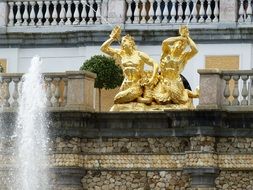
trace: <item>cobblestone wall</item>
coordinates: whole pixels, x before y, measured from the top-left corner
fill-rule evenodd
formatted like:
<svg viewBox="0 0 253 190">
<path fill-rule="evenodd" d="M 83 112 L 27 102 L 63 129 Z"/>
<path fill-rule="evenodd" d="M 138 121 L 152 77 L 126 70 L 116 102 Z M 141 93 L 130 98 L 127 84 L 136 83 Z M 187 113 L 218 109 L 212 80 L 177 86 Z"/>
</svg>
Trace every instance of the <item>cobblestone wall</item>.
<svg viewBox="0 0 253 190">
<path fill-rule="evenodd" d="M 184 174 L 180 171 L 174 172 L 162 171 L 158 172 L 144 171 L 89 171 L 82 181 L 83 183 L 84 190 L 128 190 L 132 189 L 139 190 L 185 190 L 189 185 L 189 175 Z"/>
<path fill-rule="evenodd" d="M 190 145 L 189 138 L 179 138 L 175 137 L 165 138 L 117 138 L 95 139 L 86 139 L 72 138 L 70 139 L 57 137 L 51 145 L 51 149 L 56 152 L 64 152 L 75 153 L 79 152 L 92 154 L 101 153 L 130 153 L 157 153 L 161 154 L 174 153 L 184 152 L 190 149 Z"/>
<path fill-rule="evenodd" d="M 240 138 L 231 137 L 227 138 L 218 138 L 217 141 L 217 152 L 222 153 L 253 153 L 253 138 Z"/>
<path fill-rule="evenodd" d="M 217 190 L 252 190 L 253 188 L 253 171 L 221 171 L 215 182 L 216 184 Z"/>
</svg>

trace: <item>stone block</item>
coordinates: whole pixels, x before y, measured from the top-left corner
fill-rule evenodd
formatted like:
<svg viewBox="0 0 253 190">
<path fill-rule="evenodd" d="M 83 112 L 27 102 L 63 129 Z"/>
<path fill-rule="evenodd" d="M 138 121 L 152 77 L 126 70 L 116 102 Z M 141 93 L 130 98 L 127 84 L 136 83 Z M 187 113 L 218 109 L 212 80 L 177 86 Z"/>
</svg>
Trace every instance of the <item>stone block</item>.
<svg viewBox="0 0 253 190">
<path fill-rule="evenodd" d="M 66 73 L 68 77 L 68 86 L 67 99 L 67 103 L 66 107 L 69 108 L 85 110 L 90 111 L 94 111 L 95 100 L 94 91 L 94 86 L 96 75 L 96 74 L 86 71 L 68 71 Z"/>
<path fill-rule="evenodd" d="M 5 27 L 7 24 L 8 14 L 7 3 L 5 2 L 0 2 L 0 28 L 3 27 Z"/>
<path fill-rule="evenodd" d="M 126 4 L 124 0 L 109 0 L 108 5 L 109 9 L 108 10 L 108 22 L 114 24 L 123 24 L 125 19 L 125 10 Z"/>
<path fill-rule="evenodd" d="M 221 79 L 220 74 L 221 76 L 221 71 L 217 69 L 209 69 L 205 70 L 198 70 L 198 71 L 200 75 L 200 88 L 199 105 L 196 107 L 199 109 L 205 108 L 206 109 L 216 109 L 220 108 L 222 101 L 222 86 L 224 85 Z"/>
<path fill-rule="evenodd" d="M 233 22 L 237 21 L 238 14 L 237 1 L 238 0 L 220 0 L 220 22 Z"/>
</svg>

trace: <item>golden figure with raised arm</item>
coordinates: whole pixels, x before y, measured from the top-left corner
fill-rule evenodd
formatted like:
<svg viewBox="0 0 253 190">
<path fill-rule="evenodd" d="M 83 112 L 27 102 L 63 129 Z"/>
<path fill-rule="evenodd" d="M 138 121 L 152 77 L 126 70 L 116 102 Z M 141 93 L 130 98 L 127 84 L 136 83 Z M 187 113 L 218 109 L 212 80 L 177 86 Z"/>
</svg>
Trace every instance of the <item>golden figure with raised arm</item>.
<svg viewBox="0 0 253 190">
<path fill-rule="evenodd" d="M 180 75 L 188 61 L 195 55 L 196 55 L 198 51 L 196 45 L 190 37 L 188 29 L 186 26 L 182 26 L 179 30 L 180 36 L 176 37 L 171 37 L 164 40 L 162 44 L 162 53 L 160 61 L 160 80 L 158 84 L 155 88 L 153 97 L 158 104 L 173 104 L 176 106 L 181 107 L 188 108 L 192 107 L 192 98 L 198 97 L 198 90 L 195 92 L 185 89 L 182 81 Z"/>
<path fill-rule="evenodd" d="M 111 45 L 114 42 L 120 40 L 121 32 L 121 28 L 117 25 L 112 31 L 108 40 L 103 43 L 101 47 L 101 51 L 113 57 L 116 61 L 116 63 L 119 63 L 123 71 L 124 80 L 120 88 L 120 92 L 115 96 L 114 101 L 115 104 L 126 104 L 132 102 L 137 102 L 146 104 L 150 104 L 152 101 L 152 97 L 151 90 L 157 82 L 156 78 L 157 80 L 158 65 L 155 61 L 146 54 L 137 50 L 135 43 L 134 38 L 129 35 L 122 37 L 121 42 L 121 48 L 119 49 L 112 48 Z M 144 70 L 144 65 L 146 64 L 150 66 L 154 69 L 151 72 L 151 74 L 145 71 Z"/>
</svg>

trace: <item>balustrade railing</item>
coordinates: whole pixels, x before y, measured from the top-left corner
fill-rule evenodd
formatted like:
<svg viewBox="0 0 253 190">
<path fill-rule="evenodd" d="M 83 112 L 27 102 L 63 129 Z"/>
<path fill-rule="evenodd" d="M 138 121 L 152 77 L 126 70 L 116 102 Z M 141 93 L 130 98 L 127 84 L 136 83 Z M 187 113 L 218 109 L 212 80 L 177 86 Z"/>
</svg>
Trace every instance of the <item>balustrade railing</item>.
<svg viewBox="0 0 253 190">
<path fill-rule="evenodd" d="M 85 93 L 86 88 L 92 89 L 94 86 L 95 75 L 87 72 L 76 72 L 54 73 L 43 73 L 44 82 L 44 86 L 47 100 L 46 101 L 46 105 L 49 109 L 50 107 L 55 108 L 59 107 L 66 108 L 73 108 L 78 107 L 78 109 L 83 108 L 87 110 L 93 110 L 93 100 L 94 96 L 93 92 Z M 14 108 L 18 107 L 18 101 L 21 92 L 23 79 L 21 74 L 0 74 L 0 103 L 1 107 L 8 108 Z M 87 100 L 92 100 L 91 102 L 87 102 Z M 68 96 L 70 98 L 68 101 Z"/>
<path fill-rule="evenodd" d="M 8 20 L 8 26 L 38 26 L 45 25 L 43 26 L 52 25 L 78 25 L 97 24 L 101 24 L 101 0 L 40 0 L 35 1 L 33 0 L 22 0 L 18 1 L 10 0 L 8 2 L 9 11 Z"/>
<path fill-rule="evenodd" d="M 253 7 L 252 8 L 253 4 L 253 1 L 251 0 L 238 0 L 238 21 L 239 23 L 243 23 L 252 22 L 252 17 L 253 11 L 252 13 Z"/>
<path fill-rule="evenodd" d="M 223 71 L 222 76 L 222 80 L 225 81 L 225 85 L 223 91 L 223 96 L 224 98 L 223 105 L 228 106 L 237 106 L 241 105 L 242 106 L 253 105 L 253 72 L 251 71 L 233 71 L 235 72 L 227 71 Z"/>
<path fill-rule="evenodd" d="M 45 86 L 47 101 L 47 107 L 63 107 L 66 105 L 67 99 L 67 91 L 68 79 L 66 74 L 62 73 L 54 73 L 50 74 L 44 74 Z M 1 75 L 0 86 L 1 86 L 0 93 L 1 103 L 3 107 L 17 107 L 18 105 L 18 99 L 20 96 L 20 94 L 22 86 L 22 74 L 3 74 Z"/>
<path fill-rule="evenodd" d="M 200 106 L 205 108 L 210 106 L 210 108 L 223 108 L 227 109 L 240 106 L 241 107 L 247 108 L 251 107 L 253 110 L 253 70 L 226 71 L 212 70 L 199 70 L 200 76 Z"/>
<path fill-rule="evenodd" d="M 128 24 L 136 24 L 151 23 L 149 24 L 158 23 L 185 23 L 189 22 L 194 23 L 204 23 L 219 22 L 219 0 L 126 0 L 126 5 L 127 9 L 126 14 L 126 21 L 124 21 Z"/>
</svg>

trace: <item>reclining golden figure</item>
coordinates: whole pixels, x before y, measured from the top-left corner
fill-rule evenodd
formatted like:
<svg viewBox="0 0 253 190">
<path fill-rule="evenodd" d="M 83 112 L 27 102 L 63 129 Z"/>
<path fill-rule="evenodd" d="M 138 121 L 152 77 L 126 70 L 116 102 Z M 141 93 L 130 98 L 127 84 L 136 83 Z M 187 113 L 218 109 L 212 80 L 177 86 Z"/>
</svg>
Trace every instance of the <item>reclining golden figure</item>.
<svg viewBox="0 0 253 190">
<path fill-rule="evenodd" d="M 179 30 L 180 36 L 176 37 L 170 37 L 163 41 L 162 46 L 162 53 L 160 61 L 160 79 L 158 84 L 154 90 L 153 97 L 158 104 L 170 104 L 183 105 L 187 104 L 191 105 L 192 99 L 198 97 L 198 91 L 193 92 L 185 88 L 182 81 L 180 75 L 188 61 L 195 55 L 196 55 L 198 51 L 196 45 L 190 37 L 188 29 L 186 26 L 182 26 Z"/>
<path fill-rule="evenodd" d="M 120 104 L 132 102 L 134 101 L 147 104 L 151 103 L 152 99 L 152 95 L 148 93 L 149 89 L 153 87 L 156 82 L 156 77 L 158 70 L 158 64 L 151 58 L 143 52 L 137 51 L 133 37 L 129 35 L 122 37 L 121 44 L 121 49 L 115 49 L 110 47 L 111 43 L 120 39 L 121 31 L 120 27 L 116 26 L 110 34 L 110 38 L 106 41 L 105 41 L 101 47 L 101 51 L 111 56 L 115 59 L 118 64 L 119 62 L 123 72 L 124 80 L 120 88 L 120 92 L 115 96 L 114 101 L 115 104 Z M 148 79 L 149 73 L 144 70 L 144 65 L 147 64 L 153 67 L 153 71 L 150 77 Z"/>
</svg>

